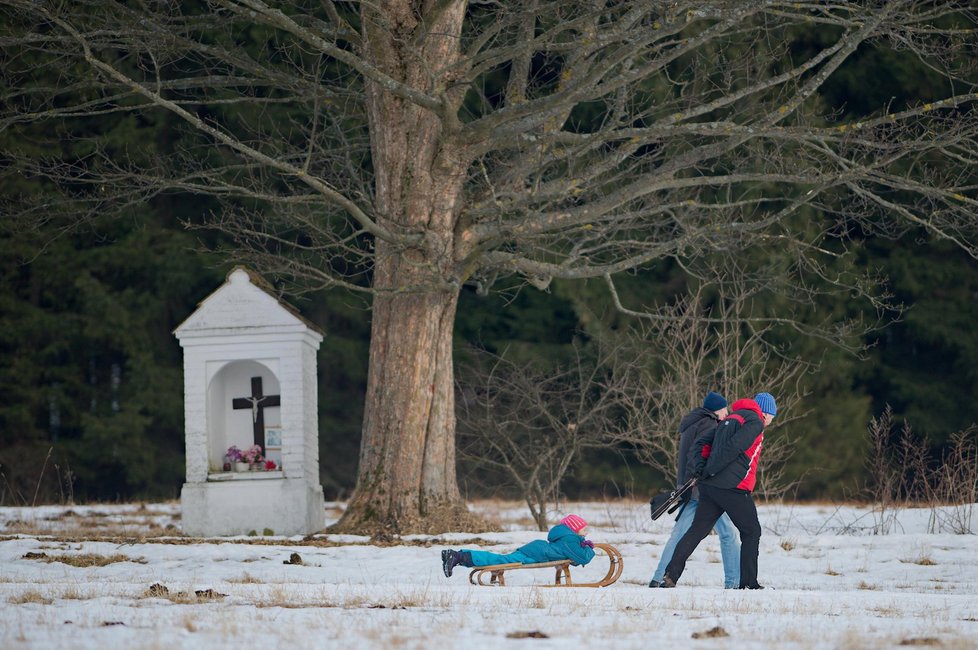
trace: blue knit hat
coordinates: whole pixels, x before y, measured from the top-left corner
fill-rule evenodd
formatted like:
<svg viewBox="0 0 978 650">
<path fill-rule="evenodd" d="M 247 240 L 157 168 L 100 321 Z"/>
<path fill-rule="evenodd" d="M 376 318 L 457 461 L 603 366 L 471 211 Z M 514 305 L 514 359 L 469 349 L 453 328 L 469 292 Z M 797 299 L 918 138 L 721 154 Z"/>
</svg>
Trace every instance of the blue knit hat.
<svg viewBox="0 0 978 650">
<path fill-rule="evenodd" d="M 765 392 L 763 393 L 758 393 L 754 399 L 763 413 L 771 415 L 773 417 L 776 415 L 777 409 L 775 398 L 770 394 Z"/>
<path fill-rule="evenodd" d="M 703 402 L 703 407 L 710 411 L 717 411 L 724 408 L 729 404 L 723 396 L 716 392 L 711 391 L 706 396 Z"/>
</svg>

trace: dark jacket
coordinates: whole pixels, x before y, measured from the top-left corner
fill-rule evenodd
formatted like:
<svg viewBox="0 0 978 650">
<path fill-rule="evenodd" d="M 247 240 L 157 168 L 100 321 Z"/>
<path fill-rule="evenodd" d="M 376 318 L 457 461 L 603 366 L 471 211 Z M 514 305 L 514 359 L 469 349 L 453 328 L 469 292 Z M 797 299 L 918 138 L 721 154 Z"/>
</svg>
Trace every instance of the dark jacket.
<svg viewBox="0 0 978 650">
<path fill-rule="evenodd" d="M 752 491 L 756 482 L 756 470 L 763 440 L 763 417 L 759 406 L 751 399 L 743 399 L 732 403 L 732 412 L 716 428 L 697 439 L 693 446 L 694 457 L 698 457 L 695 467 L 703 473 L 700 483 L 726 489 L 738 489 L 748 492 Z"/>
<path fill-rule="evenodd" d="M 702 407 L 698 407 L 693 410 L 682 419 L 679 428 L 680 437 L 677 458 L 677 472 L 676 487 L 678 488 L 690 478 L 695 462 L 695 457 L 692 452 L 694 443 L 697 439 L 715 429 L 718 423 L 718 419 L 714 412 Z M 697 499 L 696 489 L 694 488 L 692 497 Z"/>
<path fill-rule="evenodd" d="M 586 565 L 592 560 L 595 554 L 594 549 L 581 545 L 585 538 L 575 533 L 569 528 L 561 523 L 550 529 L 547 540 L 535 540 L 519 548 L 518 551 L 532 558 L 537 562 L 548 562 L 569 559 L 576 565 Z"/>
</svg>

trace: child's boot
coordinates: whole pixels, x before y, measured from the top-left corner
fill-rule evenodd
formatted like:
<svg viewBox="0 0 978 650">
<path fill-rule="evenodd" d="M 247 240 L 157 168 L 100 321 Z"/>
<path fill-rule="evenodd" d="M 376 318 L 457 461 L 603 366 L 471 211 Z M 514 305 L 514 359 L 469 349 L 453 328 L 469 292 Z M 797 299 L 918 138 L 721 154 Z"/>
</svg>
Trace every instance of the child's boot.
<svg viewBox="0 0 978 650">
<path fill-rule="evenodd" d="M 446 577 L 451 577 L 454 567 L 459 564 L 459 553 L 453 550 L 447 549 L 441 551 L 443 570 Z"/>
</svg>

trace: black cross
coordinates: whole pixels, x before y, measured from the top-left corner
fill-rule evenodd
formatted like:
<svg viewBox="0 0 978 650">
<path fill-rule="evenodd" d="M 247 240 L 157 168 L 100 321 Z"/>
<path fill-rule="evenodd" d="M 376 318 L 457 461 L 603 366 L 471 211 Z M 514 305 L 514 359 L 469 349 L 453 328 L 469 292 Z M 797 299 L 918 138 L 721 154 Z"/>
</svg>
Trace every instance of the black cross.
<svg viewBox="0 0 978 650">
<path fill-rule="evenodd" d="M 251 396 L 242 398 L 232 398 L 232 409 L 251 409 L 253 417 L 254 443 L 260 446 L 264 454 L 265 447 L 264 422 L 264 416 L 263 412 L 266 407 L 275 407 L 280 406 L 280 395 L 264 396 L 261 377 L 251 377 Z"/>
</svg>

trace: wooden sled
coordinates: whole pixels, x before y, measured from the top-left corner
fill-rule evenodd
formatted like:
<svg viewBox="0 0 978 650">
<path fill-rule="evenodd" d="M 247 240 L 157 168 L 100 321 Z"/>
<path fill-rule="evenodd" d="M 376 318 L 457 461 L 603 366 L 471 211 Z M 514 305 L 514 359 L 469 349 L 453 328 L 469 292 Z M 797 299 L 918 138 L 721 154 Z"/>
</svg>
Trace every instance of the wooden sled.
<svg viewBox="0 0 978 650">
<path fill-rule="evenodd" d="M 617 581 L 623 571 L 623 560 L 619 551 L 612 545 L 601 543 L 594 543 L 594 549 L 603 551 L 609 561 L 609 568 L 607 574 L 601 579 L 595 582 L 579 583 L 572 582 L 570 570 L 571 560 L 565 560 L 549 562 L 528 564 L 514 563 L 493 565 L 477 567 L 470 572 L 469 579 L 471 584 L 482 586 L 505 586 L 505 572 L 524 569 L 535 569 L 551 567 L 555 569 L 555 579 L 554 584 L 537 585 L 543 587 L 606 587 Z"/>
</svg>

